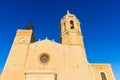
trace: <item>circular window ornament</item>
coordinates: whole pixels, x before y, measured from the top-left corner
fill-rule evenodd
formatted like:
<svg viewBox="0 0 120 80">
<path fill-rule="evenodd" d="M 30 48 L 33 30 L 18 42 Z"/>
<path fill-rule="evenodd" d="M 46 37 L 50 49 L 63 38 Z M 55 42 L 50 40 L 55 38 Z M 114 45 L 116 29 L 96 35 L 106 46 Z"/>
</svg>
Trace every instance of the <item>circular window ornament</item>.
<svg viewBox="0 0 120 80">
<path fill-rule="evenodd" d="M 23 37 L 22 37 L 18 40 L 21 42 L 25 42 L 25 38 Z"/>
<path fill-rule="evenodd" d="M 49 56 L 46 54 L 42 54 L 40 58 L 40 61 L 43 63 L 47 63 L 49 60 Z"/>
</svg>

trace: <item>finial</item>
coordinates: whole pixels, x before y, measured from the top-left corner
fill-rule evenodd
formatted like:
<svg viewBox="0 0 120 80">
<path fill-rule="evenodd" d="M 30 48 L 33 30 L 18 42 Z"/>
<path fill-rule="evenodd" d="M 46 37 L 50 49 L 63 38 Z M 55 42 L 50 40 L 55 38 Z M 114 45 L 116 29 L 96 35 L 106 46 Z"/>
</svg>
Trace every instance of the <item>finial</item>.
<svg viewBox="0 0 120 80">
<path fill-rule="evenodd" d="M 69 10 L 67 10 L 67 14 L 70 14 Z"/>
<path fill-rule="evenodd" d="M 54 42 L 54 39 L 51 40 Z"/>
<path fill-rule="evenodd" d="M 41 41 L 41 39 L 38 40 Z"/>
<path fill-rule="evenodd" d="M 46 41 L 48 38 L 49 37 L 46 37 Z"/>
</svg>

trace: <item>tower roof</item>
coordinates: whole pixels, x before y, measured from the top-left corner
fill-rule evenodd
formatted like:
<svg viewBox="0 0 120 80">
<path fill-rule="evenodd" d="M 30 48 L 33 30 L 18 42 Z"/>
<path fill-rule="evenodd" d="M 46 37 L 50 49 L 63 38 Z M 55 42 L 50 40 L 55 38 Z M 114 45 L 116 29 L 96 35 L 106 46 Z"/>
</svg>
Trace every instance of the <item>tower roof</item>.
<svg viewBox="0 0 120 80">
<path fill-rule="evenodd" d="M 67 10 L 67 14 L 62 18 L 67 18 L 71 17 L 76 18 L 76 16 L 75 15 L 70 13 L 69 10 Z"/>
</svg>

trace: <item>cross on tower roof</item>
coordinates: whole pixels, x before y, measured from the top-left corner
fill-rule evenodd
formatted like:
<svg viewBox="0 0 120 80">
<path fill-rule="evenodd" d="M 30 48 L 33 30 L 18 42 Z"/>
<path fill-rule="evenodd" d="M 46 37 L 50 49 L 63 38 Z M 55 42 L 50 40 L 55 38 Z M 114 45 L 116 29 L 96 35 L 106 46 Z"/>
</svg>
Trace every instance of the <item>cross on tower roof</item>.
<svg viewBox="0 0 120 80">
<path fill-rule="evenodd" d="M 69 10 L 67 10 L 67 14 L 70 14 Z"/>
</svg>

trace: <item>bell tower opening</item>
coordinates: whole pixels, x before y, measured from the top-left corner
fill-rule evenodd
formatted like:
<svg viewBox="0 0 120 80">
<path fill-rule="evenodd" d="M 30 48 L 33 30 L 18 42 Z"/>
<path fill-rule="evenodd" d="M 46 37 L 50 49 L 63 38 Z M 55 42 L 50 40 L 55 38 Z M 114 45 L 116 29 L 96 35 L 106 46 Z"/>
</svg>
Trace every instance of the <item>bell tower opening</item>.
<svg viewBox="0 0 120 80">
<path fill-rule="evenodd" d="M 107 78 L 104 72 L 101 72 L 100 75 L 101 75 L 101 79 L 103 80 L 107 80 Z"/>
<path fill-rule="evenodd" d="M 61 27 L 60 25 L 61 29 L 61 42 L 62 44 L 71 45 L 81 45 L 83 48 L 83 39 L 80 27 L 80 22 L 75 15 L 71 14 L 68 10 L 67 13 L 61 20 Z"/>
<path fill-rule="evenodd" d="M 70 24 L 70 28 L 73 29 L 74 29 L 74 23 L 71 19 Z"/>
</svg>

